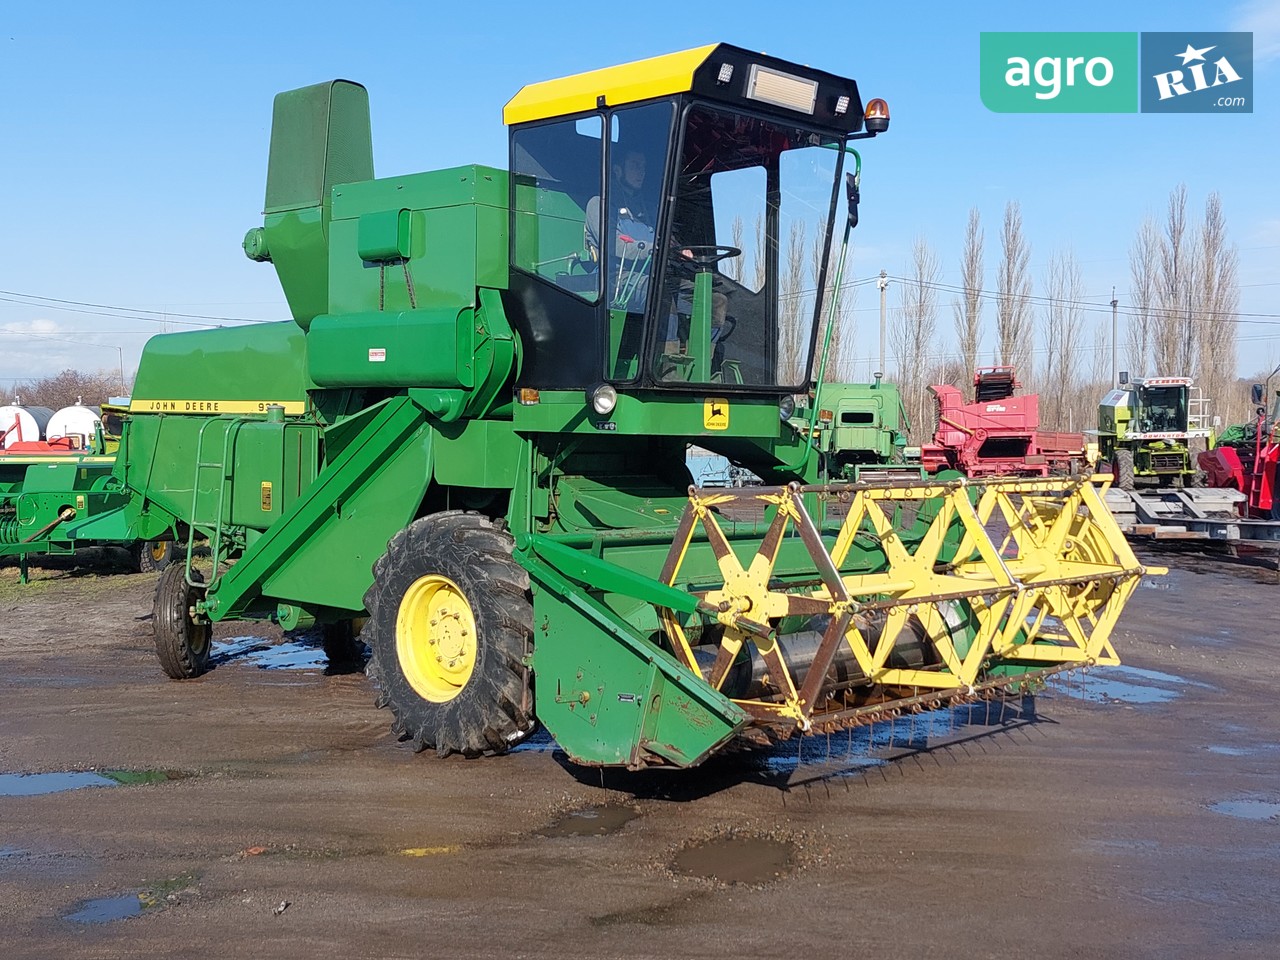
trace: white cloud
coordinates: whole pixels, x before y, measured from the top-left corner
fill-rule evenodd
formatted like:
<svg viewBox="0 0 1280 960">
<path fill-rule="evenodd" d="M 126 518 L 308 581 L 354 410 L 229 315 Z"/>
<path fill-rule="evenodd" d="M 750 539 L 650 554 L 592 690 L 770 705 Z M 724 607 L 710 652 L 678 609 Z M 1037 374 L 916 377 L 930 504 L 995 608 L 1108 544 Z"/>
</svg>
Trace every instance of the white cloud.
<svg viewBox="0 0 1280 960">
<path fill-rule="evenodd" d="M 44 318 L 8 322 L 0 325 L 0 330 L 7 334 L 56 335 L 61 329 L 55 321 Z"/>
<path fill-rule="evenodd" d="M 1254 33 L 1254 57 L 1256 64 L 1280 58 L 1280 0 L 1249 0 L 1235 10 L 1232 29 L 1240 31 L 1248 31 Z"/>
<path fill-rule="evenodd" d="M 9 402 L 15 384 L 55 375 L 66 368 L 90 372 L 104 371 L 115 372 L 123 365 L 126 377 L 136 366 L 142 343 L 147 334 L 118 332 L 107 334 L 88 332 L 61 322 L 39 317 L 0 321 L 0 403 Z"/>
</svg>

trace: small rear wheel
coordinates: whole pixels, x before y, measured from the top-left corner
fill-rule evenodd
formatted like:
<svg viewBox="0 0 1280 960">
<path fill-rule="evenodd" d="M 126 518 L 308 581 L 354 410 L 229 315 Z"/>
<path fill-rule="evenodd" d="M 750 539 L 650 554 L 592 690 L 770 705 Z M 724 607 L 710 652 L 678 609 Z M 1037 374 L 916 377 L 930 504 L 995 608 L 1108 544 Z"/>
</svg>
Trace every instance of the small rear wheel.
<svg viewBox="0 0 1280 960">
<path fill-rule="evenodd" d="M 350 619 L 322 625 L 323 648 L 328 661 L 327 674 L 353 673 L 363 669 L 365 662 L 364 644 L 356 638 L 356 631 Z"/>
<path fill-rule="evenodd" d="M 211 625 L 206 622 L 195 622 L 191 612 L 195 602 L 204 596 L 203 578 L 197 569 L 190 572 L 196 585 L 186 583 L 184 565 L 172 564 L 162 571 L 157 586 L 153 609 L 153 632 L 158 658 L 165 673 L 172 679 L 192 679 L 207 672 L 211 646 Z"/>
<path fill-rule="evenodd" d="M 533 617 L 528 574 L 514 561 L 512 536 L 480 514 L 449 511 L 418 519 L 395 536 L 374 568 L 374 582 L 364 597 L 369 616 L 363 635 L 373 653 L 367 671 L 380 690 L 379 705 L 389 707 L 395 716 L 393 731 L 419 751 L 432 746 L 440 757 L 456 752 L 469 756 L 504 752 L 531 732 L 534 727 L 525 659 L 531 647 Z"/>
<path fill-rule="evenodd" d="M 176 544 L 170 540 L 157 540 L 155 541 L 137 541 L 133 546 L 131 551 L 134 558 L 134 565 L 139 572 L 150 573 L 162 571 L 170 565 L 176 557 Z"/>
</svg>

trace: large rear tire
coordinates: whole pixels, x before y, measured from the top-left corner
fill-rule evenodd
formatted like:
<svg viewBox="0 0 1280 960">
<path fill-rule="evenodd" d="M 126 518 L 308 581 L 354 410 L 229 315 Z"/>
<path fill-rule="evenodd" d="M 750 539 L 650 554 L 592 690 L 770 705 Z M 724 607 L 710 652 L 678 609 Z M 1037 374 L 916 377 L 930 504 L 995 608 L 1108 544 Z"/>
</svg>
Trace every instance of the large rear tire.
<svg viewBox="0 0 1280 960">
<path fill-rule="evenodd" d="M 524 660 L 532 644 L 532 612 L 528 574 L 514 561 L 512 536 L 479 514 L 449 511 L 419 519 L 396 535 L 374 567 L 374 582 L 364 598 L 369 617 L 363 635 L 372 653 L 367 673 L 380 689 L 378 704 L 393 710 L 393 731 L 419 751 L 433 746 L 440 757 L 456 752 L 469 756 L 504 752 L 534 729 Z"/>
<path fill-rule="evenodd" d="M 190 611 L 195 602 L 203 595 L 203 589 L 186 583 L 184 565 L 172 564 L 162 571 L 158 580 L 153 609 L 153 632 L 158 658 L 165 673 L 172 679 L 192 679 L 207 672 L 211 646 L 211 627 L 209 623 L 197 623 L 191 618 Z M 192 578 L 198 585 L 204 581 L 198 570 L 192 569 Z"/>
<path fill-rule="evenodd" d="M 1132 491 L 1135 485 L 1135 474 L 1133 452 L 1127 449 L 1117 449 L 1114 454 L 1113 461 L 1113 472 L 1115 479 L 1115 485 L 1119 490 Z"/>
</svg>

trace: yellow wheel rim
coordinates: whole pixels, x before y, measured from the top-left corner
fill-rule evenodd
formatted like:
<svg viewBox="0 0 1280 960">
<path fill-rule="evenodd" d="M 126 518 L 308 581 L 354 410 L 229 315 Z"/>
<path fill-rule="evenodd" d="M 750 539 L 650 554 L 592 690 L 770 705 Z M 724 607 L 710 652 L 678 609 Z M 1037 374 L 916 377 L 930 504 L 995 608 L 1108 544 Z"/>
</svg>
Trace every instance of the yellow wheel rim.
<svg viewBox="0 0 1280 960">
<path fill-rule="evenodd" d="M 473 611 L 463 592 L 451 579 L 437 575 L 427 575 L 414 582 L 405 593 L 399 608 L 396 624 L 396 649 L 401 672 L 414 690 L 427 701 L 442 703 L 451 700 L 459 694 L 469 681 L 475 666 L 477 651 L 477 632 Z"/>
<path fill-rule="evenodd" d="M 165 559 L 169 545 L 169 541 L 152 541 L 150 549 L 151 555 L 154 561 L 161 562 Z"/>
</svg>

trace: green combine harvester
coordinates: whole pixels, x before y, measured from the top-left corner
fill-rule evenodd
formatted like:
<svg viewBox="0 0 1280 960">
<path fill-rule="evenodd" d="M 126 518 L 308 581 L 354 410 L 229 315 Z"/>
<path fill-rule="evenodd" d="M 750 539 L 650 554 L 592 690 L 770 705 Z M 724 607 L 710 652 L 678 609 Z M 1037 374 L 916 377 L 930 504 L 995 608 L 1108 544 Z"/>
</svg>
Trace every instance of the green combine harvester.
<svg viewBox="0 0 1280 960">
<path fill-rule="evenodd" d="M 807 375 L 857 212 L 861 161 L 852 144 L 888 129 L 885 101 L 864 103 L 853 80 L 720 44 L 524 87 L 506 107 L 511 169 L 471 166 L 374 180 L 366 90 L 338 80 L 276 97 L 263 226 L 245 236 L 245 253 L 276 268 L 293 314 L 292 321 L 153 337 L 142 358 L 117 464 L 130 503 L 86 534 L 149 537 L 169 528 L 206 537 L 217 564 L 207 581 L 189 557 L 160 575 L 152 621 L 162 668 L 177 680 L 206 671 L 212 622 L 269 618 L 287 628 L 320 623 L 336 647 L 364 617 L 370 675 L 402 741 L 443 754 L 501 753 L 542 723 L 578 764 L 692 767 L 728 744 L 826 731 L 1030 686 L 1053 671 L 1117 660 L 1108 636 L 1142 572 L 1091 483 L 1077 480 L 824 482 L 810 432 L 790 428 L 794 395 L 823 392 Z M 737 491 L 692 488 L 684 460 L 690 442 L 750 468 L 766 485 Z M 793 229 L 819 238 L 821 271 L 797 312 L 778 253 Z M 757 224 L 761 240 L 749 251 L 733 245 Z"/>
<path fill-rule="evenodd" d="M 898 385 L 884 382 L 878 372 L 872 384 L 844 383 L 824 383 L 821 396 L 811 409 L 798 410 L 791 422 L 801 433 L 808 431 L 814 445 L 822 456 L 821 467 L 825 479 L 845 480 L 902 478 L 919 479 L 924 476 L 919 447 L 908 446 L 909 424 Z"/>
<path fill-rule="evenodd" d="M 1212 446 L 1211 431 L 1203 426 L 1203 400 L 1192 395 L 1193 378 L 1167 376 L 1130 379 L 1122 372 L 1120 386 L 1108 392 L 1099 405 L 1098 429 L 1087 433 L 1097 435 L 1101 459 L 1110 463 L 1115 485 L 1119 490 L 1132 491 L 1138 486 L 1190 487 L 1203 485 L 1204 475 L 1197 467 L 1190 442 L 1200 438 Z"/>
<path fill-rule="evenodd" d="M 72 556 L 80 545 L 77 526 L 108 516 L 116 517 L 129 498 L 115 471 L 115 439 L 95 412 L 79 403 L 54 411 L 41 407 L 24 407 L 16 403 L 0 407 L 0 558 L 14 558 L 18 561 L 20 582 L 27 583 L 31 556 Z M 161 571 L 174 555 L 174 544 L 170 537 L 161 536 L 150 542 L 129 538 L 113 544 L 129 551 L 135 569 L 141 572 Z"/>
</svg>

